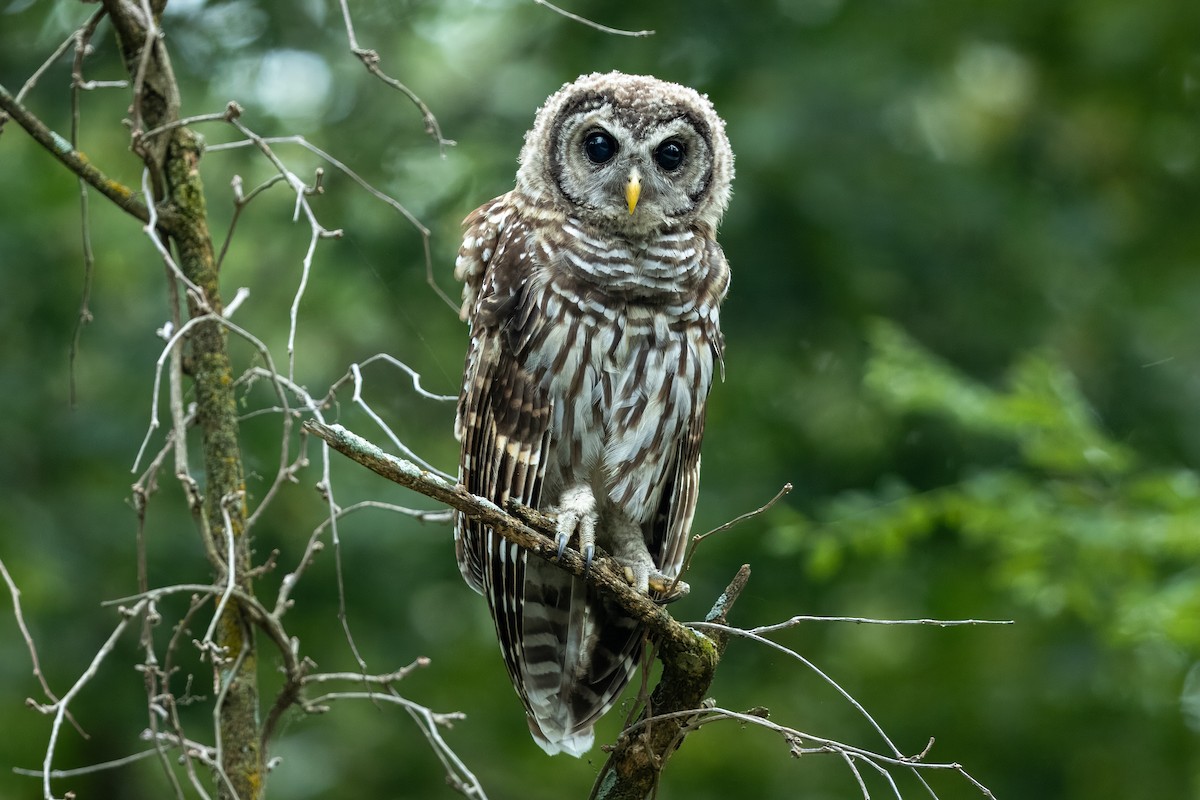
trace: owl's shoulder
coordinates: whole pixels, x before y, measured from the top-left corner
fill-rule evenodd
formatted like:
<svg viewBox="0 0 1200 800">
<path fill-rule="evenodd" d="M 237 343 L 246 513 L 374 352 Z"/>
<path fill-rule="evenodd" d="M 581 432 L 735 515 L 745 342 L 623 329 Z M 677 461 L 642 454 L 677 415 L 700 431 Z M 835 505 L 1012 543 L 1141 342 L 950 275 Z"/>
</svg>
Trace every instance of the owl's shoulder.
<svg viewBox="0 0 1200 800">
<path fill-rule="evenodd" d="M 527 257 L 524 244 L 528 234 L 528 223 L 522 214 L 515 192 L 511 191 L 484 204 L 469 214 L 464 221 L 464 234 L 455 263 L 454 277 L 463 283 L 460 319 L 471 320 L 477 316 L 481 300 L 494 295 L 511 293 L 518 283 L 519 273 Z"/>
</svg>

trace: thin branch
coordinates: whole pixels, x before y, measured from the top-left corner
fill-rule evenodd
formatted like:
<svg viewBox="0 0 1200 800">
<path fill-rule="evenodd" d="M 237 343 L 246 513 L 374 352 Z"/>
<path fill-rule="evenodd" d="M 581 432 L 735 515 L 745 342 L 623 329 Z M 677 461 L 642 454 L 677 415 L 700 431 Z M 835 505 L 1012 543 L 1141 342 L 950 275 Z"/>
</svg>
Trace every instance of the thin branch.
<svg viewBox="0 0 1200 800">
<path fill-rule="evenodd" d="M 277 618 L 270 613 L 257 598 L 240 588 L 235 588 L 230 594 L 251 621 L 267 634 L 282 656 L 285 675 L 302 674 L 307 671 L 296 655 L 292 641 Z M 154 588 L 149 591 L 114 599 L 103 601 L 102 606 L 119 606 L 132 601 L 143 602 L 148 601 L 157 602 L 160 598 L 181 593 L 195 593 L 217 597 L 221 596 L 225 591 L 225 587 L 206 584 L 197 584 L 187 583 Z"/>
<path fill-rule="evenodd" d="M 296 567 L 284 576 L 281 582 L 273 613 L 277 617 L 281 617 L 292 607 L 291 592 L 316 556 L 324 547 L 320 539 L 325 530 L 342 518 L 357 511 L 369 508 L 390 511 L 412 517 L 422 522 L 450 522 L 451 512 L 445 509 L 429 510 L 414 509 L 378 501 L 366 500 L 343 508 L 339 507 L 332 516 L 327 517 L 311 532 L 305 551 Z"/>
<path fill-rule="evenodd" d="M 78 768 L 66 769 L 56 769 L 51 771 L 50 777 L 55 779 L 73 777 L 116 769 L 157 755 L 156 749 L 151 749 L 120 758 Z M 14 767 L 12 771 L 16 774 L 29 777 L 42 777 L 43 771 L 39 769 L 31 769 Z"/>
<path fill-rule="evenodd" d="M 384 693 L 351 691 L 347 692 L 331 692 L 314 699 L 309 705 L 311 710 L 319 712 L 328 710 L 327 704 L 339 700 L 364 700 L 389 702 L 402 707 L 408 711 L 447 770 L 447 780 L 458 791 L 468 797 L 486 800 L 486 794 L 475 776 L 442 737 L 439 728 L 451 726 L 453 722 L 464 718 L 460 712 L 437 713 L 424 706 L 409 700 L 392 691 Z"/>
<path fill-rule="evenodd" d="M 730 720 L 746 725 L 754 725 L 781 734 L 789 745 L 793 756 L 835 753 L 860 759 L 869 764 L 888 780 L 896 796 L 900 797 L 899 791 L 885 766 L 924 771 L 950 771 L 958 773 L 987 798 L 994 800 L 994 795 L 980 782 L 972 776 L 958 762 L 924 762 L 919 756 L 886 755 L 804 732 L 773 722 L 762 713 L 739 712 L 716 706 L 709 706 L 655 715 L 632 726 L 626 733 L 653 722 L 674 719 L 686 719 L 690 727 L 697 729 L 717 721 Z M 938 796 L 930 790 L 932 798 Z"/>
<path fill-rule="evenodd" d="M 321 405 L 331 404 L 336 391 L 348 383 L 356 383 L 361 375 L 356 373 L 355 366 L 360 374 L 361 369 L 378 361 L 383 361 L 405 372 L 412 380 L 413 388 L 419 395 L 428 399 L 444 402 L 454 402 L 458 400 L 458 395 L 447 395 L 434 393 L 424 388 L 421 383 L 422 379 L 421 375 L 403 362 L 387 353 L 377 353 L 352 366 L 342 377 L 332 384 Z"/>
<path fill-rule="evenodd" d="M 785 484 L 774 497 L 762 506 L 752 511 L 742 514 L 723 524 L 702 534 L 693 536 L 680 570 L 668 590 L 667 595 L 673 593 L 676 587 L 680 582 L 683 575 L 689 571 L 692 559 L 698 547 L 700 542 L 712 535 L 728 530 L 738 524 L 768 511 L 781 499 L 792 491 L 792 485 L 790 482 Z"/>
<path fill-rule="evenodd" d="M 137 68 L 134 74 L 133 93 L 134 101 L 132 107 L 132 125 L 134 137 L 140 135 L 143 130 L 143 113 L 142 108 L 148 70 L 153 54 L 154 45 L 160 34 L 157 21 L 149 5 L 149 0 L 140 0 L 142 16 L 139 22 L 144 28 L 144 41 L 140 50 Z"/>
<path fill-rule="evenodd" d="M 230 183 L 234 194 L 234 209 L 226 235 L 217 258 L 217 266 L 218 272 L 222 266 L 238 222 L 245 207 L 261 193 L 280 182 L 285 180 L 285 176 L 281 174 L 275 174 L 254 189 L 248 194 L 243 195 L 243 178 L 239 175 L 234 175 Z"/>
<path fill-rule="evenodd" d="M 773 498 L 757 509 L 744 513 L 725 523 L 704 533 L 693 537 L 693 541 L 697 543 L 714 534 L 726 531 L 740 523 L 767 512 L 781 499 L 792 491 L 793 487 L 790 482 L 785 484 Z"/>
<path fill-rule="evenodd" d="M 633 37 L 645 37 L 655 34 L 654 30 L 631 31 L 609 27 L 567 11 L 552 4 L 546 0 L 534 0 L 534 2 L 565 17 L 605 33 Z"/>
<path fill-rule="evenodd" d="M 175 734 L 163 732 L 156 733 L 144 731 L 141 738 L 165 743 L 171 746 L 180 748 L 183 755 L 183 761 L 191 783 L 199 796 L 204 800 L 210 800 L 210 796 L 196 773 L 193 763 L 193 759 L 215 771 L 218 767 L 215 758 L 215 749 L 187 738 L 180 733 Z M 179 727 L 175 719 L 177 729 Z"/>
<path fill-rule="evenodd" d="M 412 663 L 393 672 L 380 675 L 365 675 L 353 672 L 317 673 L 304 676 L 302 683 L 306 685 L 314 683 L 322 683 L 330 681 L 350 681 L 385 686 L 402 680 L 416 670 L 429 666 L 431 660 L 423 656 L 418 658 Z"/>
<path fill-rule="evenodd" d="M 151 419 L 149 427 L 137 454 L 131 472 L 136 472 L 151 436 L 160 424 L 158 420 L 158 399 L 160 391 L 163 365 L 173 346 L 180 338 L 202 322 L 214 320 L 255 347 L 267 365 L 268 374 L 273 375 L 272 381 L 282 405 L 287 408 L 286 395 L 282 387 L 283 379 L 276 370 L 269 350 L 261 340 L 224 316 L 209 314 L 193 317 L 170 336 L 156 363 L 155 379 L 152 394 Z M 284 414 L 287 419 L 291 414 Z"/>
<path fill-rule="evenodd" d="M 321 238 L 340 238 L 343 231 L 326 229 L 319 223 L 307 198 L 311 194 L 319 191 L 321 173 L 319 169 L 314 187 L 310 188 L 285 166 L 274 153 L 265 139 L 242 124 L 238 118 L 242 110 L 235 103 L 230 103 L 228 107 L 227 120 L 244 136 L 257 147 L 276 168 L 296 193 L 295 220 L 302 210 L 310 225 L 310 242 L 303 259 L 299 285 L 294 295 L 289 315 L 290 321 L 287 349 L 289 366 L 288 379 L 295 379 L 295 341 L 298 325 L 299 306 L 307 286 L 317 243 Z"/>
<path fill-rule="evenodd" d="M 102 8 L 94 12 L 92 18 L 79 29 L 71 33 L 31 75 L 25 82 L 14 98 L 19 102 L 23 100 L 49 68 L 69 49 L 73 46 L 78 47 L 78 38 L 81 31 L 93 26 L 105 15 Z M 4 120 L 0 118 L 0 126 Z"/>
<path fill-rule="evenodd" d="M 353 54 L 358 57 L 368 71 L 389 86 L 399 91 L 406 96 L 421 113 L 426 133 L 435 139 L 443 158 L 447 146 L 455 146 L 455 142 L 444 137 L 437 119 L 419 96 L 404 84 L 383 72 L 379 65 L 381 60 L 376 50 L 362 48 L 358 43 L 347 1 L 339 0 L 347 35 L 349 47 Z"/>
<path fill-rule="evenodd" d="M 222 497 L 221 507 L 226 545 L 226 555 L 224 561 L 224 568 L 226 575 L 226 587 L 221 595 L 207 631 L 198 644 L 212 653 L 214 666 L 220 664 L 221 660 L 213 650 L 212 638 L 218 623 L 223 617 L 226 606 L 237 584 L 235 552 L 235 537 L 229 510 L 230 503 L 242 502 L 241 494 Z"/>
<path fill-rule="evenodd" d="M 152 202 L 148 206 L 150 217 L 142 229 L 160 255 L 162 260 L 176 279 L 185 286 L 189 297 L 200 311 L 207 312 L 212 310 L 210 300 L 199 286 L 187 276 L 172 255 L 159 233 L 158 228 L 159 208 Z M 151 170 L 147 166 L 142 173 L 142 182 L 143 196 L 152 201 L 154 197 L 151 185 Z"/>
<path fill-rule="evenodd" d="M 42 768 L 43 800 L 55 800 L 50 784 L 53 759 L 61 727 L 70 703 L 95 676 L 103 662 L 112 651 L 129 623 L 140 615 L 148 600 L 141 600 L 131 609 L 122 609 L 122 618 L 106 641 L 94 655 L 89 665 L 63 697 L 48 705 L 34 704 L 35 708 L 43 713 L 54 715 Z"/>
<path fill-rule="evenodd" d="M 838 622 L 889 626 L 900 625 L 918 625 L 942 627 L 993 625 L 1014 625 L 1014 620 L 964 619 L 952 620 L 930 619 L 885 619 L 844 616 L 826 616 L 796 615 L 781 623 L 749 629 L 749 633 L 760 635 L 792 627 L 805 622 Z"/>
<path fill-rule="evenodd" d="M 436 282 L 434 275 L 430 241 L 431 237 L 430 231 L 400 202 L 374 187 L 349 167 L 325 151 L 309 142 L 301 135 L 281 137 L 261 137 L 262 142 L 269 145 L 288 143 L 301 146 L 324 160 L 349 178 L 370 194 L 391 207 L 404 217 L 418 232 L 421 237 L 427 282 L 439 297 L 457 314 L 458 304 L 449 297 Z M 213 145 L 206 147 L 207 153 L 250 146 L 257 144 L 249 140 L 244 140 Z"/>
<path fill-rule="evenodd" d="M 2 559 L 0 559 L 0 574 L 7 586 L 13 605 L 13 613 L 31 660 L 33 673 L 40 685 L 45 696 L 54 703 L 59 702 L 58 698 L 50 688 L 41 669 L 36 646 L 24 618 L 20 601 L 20 592 L 15 582 L 8 571 Z M 79 734 L 85 739 L 91 738 L 68 712 L 68 719 Z"/>
<path fill-rule="evenodd" d="M 212 767 L 231 798 L 239 800 L 238 792 L 226 770 L 225 748 L 222 730 L 226 727 L 223 721 L 223 710 L 231 687 L 235 679 L 239 675 L 250 649 L 244 647 L 239 649 L 237 656 L 228 668 L 214 657 L 213 662 L 214 675 L 219 685 L 219 689 L 214 699 L 211 717 L 215 741 Z M 244 741 L 237 740 L 232 743 L 234 747 L 244 747 Z"/>
<path fill-rule="evenodd" d="M 859 701 L 830 676 L 818 667 L 811 661 L 794 650 L 750 631 L 725 625 L 719 622 L 706 621 L 702 622 L 689 623 L 689 626 L 701 630 L 717 631 L 725 635 L 749 639 L 783 653 L 800 662 L 820 678 L 852 706 L 871 727 L 888 747 L 897 759 L 905 758 L 877 720 L 865 708 Z M 919 773 L 914 773 L 918 779 L 933 796 L 933 793 Z"/>
<path fill-rule="evenodd" d="M 229 102 L 224 111 L 191 116 L 175 120 L 137 134 L 143 140 L 152 138 L 166 132 L 182 127 L 190 127 L 198 123 L 224 121 L 229 122 L 241 114 L 242 109 L 236 102 Z"/>
<path fill-rule="evenodd" d="M 81 237 L 84 265 L 83 285 L 78 312 L 68 352 L 69 402 L 73 409 L 77 404 L 76 362 L 83 330 L 93 319 L 90 306 L 95 261 L 91 240 L 88 184 L 80 177 L 76 177 L 79 185 Z M 84 59 L 90 50 L 90 40 L 105 12 L 103 8 L 97 10 L 85 25 L 72 35 L 75 51 L 72 68 L 71 103 L 71 147 L 77 149 L 79 144 L 80 109 L 80 95 L 84 85 L 82 72 Z"/>
<path fill-rule="evenodd" d="M 362 379 L 359 364 L 352 364 L 350 369 L 354 379 L 354 391 L 352 397 L 352 403 L 361 407 L 365 412 L 385 433 L 399 451 L 405 456 L 415 462 L 423 468 L 447 480 L 453 480 L 453 476 L 446 472 L 435 467 L 420 457 L 400 439 L 362 397 Z"/>
</svg>

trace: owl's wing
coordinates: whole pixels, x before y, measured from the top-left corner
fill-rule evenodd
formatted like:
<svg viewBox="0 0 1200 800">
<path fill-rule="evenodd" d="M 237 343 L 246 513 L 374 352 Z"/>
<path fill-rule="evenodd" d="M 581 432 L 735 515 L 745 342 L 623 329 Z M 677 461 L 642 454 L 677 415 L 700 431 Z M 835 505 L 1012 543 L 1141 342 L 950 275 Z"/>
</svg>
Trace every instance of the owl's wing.
<svg viewBox="0 0 1200 800">
<path fill-rule="evenodd" d="M 456 275 L 464 280 L 464 315 L 471 320 L 471 334 L 457 414 L 456 433 L 462 444 L 459 479 L 467 490 L 503 506 L 510 498 L 534 508 L 539 504 L 547 459 L 552 404 L 540 379 L 523 368 L 515 354 L 543 322 L 539 312 L 529 301 L 525 226 L 513 213 L 504 196 L 484 206 L 466 218 L 467 229 L 456 267 Z M 523 632 L 527 554 L 488 527 L 459 514 L 455 526 L 456 557 L 464 579 L 487 599 L 508 671 L 523 702 L 529 706 L 524 677 L 528 673 Z"/>
<path fill-rule="evenodd" d="M 536 508 L 545 471 L 545 453 L 549 440 L 550 400 L 539 380 L 521 367 L 515 356 L 520 338 L 537 325 L 527 312 L 521 327 L 514 318 L 525 301 L 527 287 L 524 274 L 525 233 L 523 224 L 506 224 L 513 217 L 505 195 L 479 208 L 466 219 L 466 231 L 454 274 L 464 281 L 462 315 L 471 321 L 471 333 L 456 419 L 456 436 L 461 442 L 460 481 L 471 493 L 488 498 L 502 507 L 510 498 Z M 482 594 L 486 583 L 492 586 L 520 586 L 523 567 L 512 560 L 507 574 L 496 574 L 496 565 L 506 560 L 487 556 L 507 544 L 485 526 L 459 515 L 455 526 L 456 554 L 464 579 Z"/>
</svg>

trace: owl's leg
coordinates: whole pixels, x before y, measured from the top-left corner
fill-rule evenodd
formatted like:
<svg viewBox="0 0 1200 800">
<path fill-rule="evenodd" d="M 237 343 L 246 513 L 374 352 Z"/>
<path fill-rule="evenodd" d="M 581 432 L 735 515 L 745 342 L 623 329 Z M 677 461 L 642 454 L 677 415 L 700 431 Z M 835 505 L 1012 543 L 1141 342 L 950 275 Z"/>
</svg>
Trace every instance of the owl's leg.
<svg viewBox="0 0 1200 800">
<path fill-rule="evenodd" d="M 563 491 L 557 507 L 556 540 L 558 557 L 561 557 L 571 539 L 577 535 L 578 539 L 578 547 L 585 559 L 585 569 L 590 569 L 595 550 L 595 534 L 597 518 L 596 501 L 591 487 L 585 484 L 581 484 Z"/>
</svg>

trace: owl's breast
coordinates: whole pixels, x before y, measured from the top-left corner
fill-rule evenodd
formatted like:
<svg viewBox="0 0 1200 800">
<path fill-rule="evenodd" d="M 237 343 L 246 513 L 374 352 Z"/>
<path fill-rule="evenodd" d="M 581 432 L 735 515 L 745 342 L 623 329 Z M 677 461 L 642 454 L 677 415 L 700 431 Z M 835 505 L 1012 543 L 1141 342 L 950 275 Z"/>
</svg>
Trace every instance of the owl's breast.
<svg viewBox="0 0 1200 800">
<path fill-rule="evenodd" d="M 526 368 L 538 375 L 551 404 L 551 458 L 546 487 L 552 498 L 555 488 L 583 480 L 605 487 L 607 494 L 628 495 L 637 507 L 654 505 L 654 488 L 661 483 L 664 457 L 684 434 L 698 406 L 703 404 L 712 382 L 714 354 L 707 341 L 702 313 L 696 301 L 661 304 L 618 299 L 580 282 L 549 279 L 533 300 L 543 307 L 542 326 L 526 354 Z M 617 466 L 633 460 L 646 465 L 652 473 L 616 486 L 610 477 L 630 474 Z"/>
</svg>

